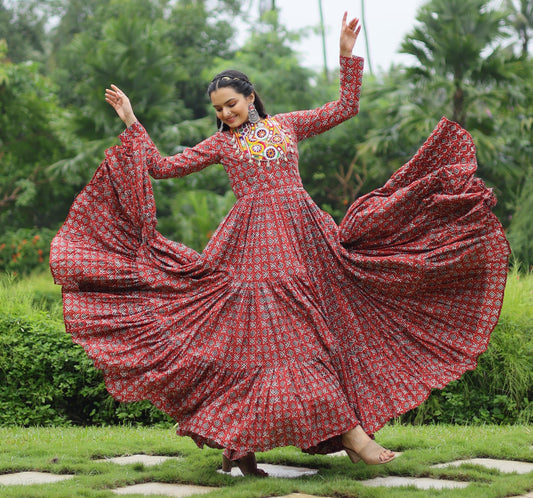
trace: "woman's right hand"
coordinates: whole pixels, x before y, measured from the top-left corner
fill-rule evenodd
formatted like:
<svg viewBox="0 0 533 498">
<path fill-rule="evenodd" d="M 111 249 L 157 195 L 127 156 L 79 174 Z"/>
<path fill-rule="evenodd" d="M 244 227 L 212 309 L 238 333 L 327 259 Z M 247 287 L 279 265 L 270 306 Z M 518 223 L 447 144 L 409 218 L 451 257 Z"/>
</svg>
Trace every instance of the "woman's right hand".
<svg viewBox="0 0 533 498">
<path fill-rule="evenodd" d="M 137 121 L 137 119 L 133 112 L 131 104 L 128 97 L 116 86 L 112 84 L 110 89 L 106 89 L 105 94 L 105 99 L 115 110 L 120 118 L 125 124 L 128 127 Z"/>
</svg>

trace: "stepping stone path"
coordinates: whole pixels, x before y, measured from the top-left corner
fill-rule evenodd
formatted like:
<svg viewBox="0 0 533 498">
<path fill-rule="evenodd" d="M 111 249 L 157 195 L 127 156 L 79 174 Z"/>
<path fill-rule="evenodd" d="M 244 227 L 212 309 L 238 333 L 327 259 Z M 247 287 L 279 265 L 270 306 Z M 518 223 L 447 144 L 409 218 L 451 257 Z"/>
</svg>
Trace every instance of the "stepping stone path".
<svg viewBox="0 0 533 498">
<path fill-rule="evenodd" d="M 196 486 L 188 485 L 177 485 L 162 483 L 143 483 L 113 490 L 113 493 L 119 495 L 137 494 L 148 495 L 154 495 L 176 497 L 184 497 L 205 494 L 218 489 L 213 487 Z"/>
<path fill-rule="evenodd" d="M 137 454 L 133 455 L 108 458 L 100 460 L 96 460 L 96 462 L 107 462 L 114 463 L 120 465 L 125 465 L 132 464 L 141 463 L 146 466 L 151 466 L 158 465 L 168 460 L 179 460 L 179 457 L 175 457 L 157 456 L 141 454 Z"/>
<path fill-rule="evenodd" d="M 390 476 L 388 477 L 380 477 L 364 481 L 360 481 L 360 483 L 370 487 L 376 487 L 381 486 L 390 487 L 413 486 L 419 489 L 427 490 L 432 489 L 445 489 L 464 488 L 468 486 L 469 482 L 458 482 L 449 480 L 445 480 L 428 478 L 414 478 Z"/>
<path fill-rule="evenodd" d="M 210 492 L 218 488 L 201 486 L 161 483 L 145 483 L 116 489 L 112 492 L 119 495 L 135 494 L 180 497 L 196 496 Z M 470 483 L 442 479 L 399 477 L 389 476 L 360 481 L 360 483 L 370 487 L 385 486 L 385 487 L 410 486 L 425 490 L 434 489 L 464 488 Z M 495 469 L 504 473 L 512 473 L 525 474 L 533 471 L 533 463 L 485 458 L 475 458 L 467 460 L 460 460 L 434 465 L 433 468 L 444 468 L 466 464 L 483 466 L 490 469 Z M 71 479 L 74 475 L 61 475 L 39 472 L 20 472 L 11 474 L 0 475 L 0 490 L 3 486 L 20 485 L 46 484 Z M 271 477 L 282 478 L 295 478 L 314 475 L 318 473 L 317 469 L 259 463 L 258 467 L 266 471 Z M 116 457 L 96 461 L 124 465 L 141 463 L 146 466 L 158 465 L 168 460 L 179 460 L 179 457 L 158 456 L 138 454 L 126 456 Z M 311 497 L 305 494 L 294 493 L 281 498 L 328 498 L 326 497 Z M 226 473 L 220 470 L 218 472 L 235 477 L 243 475 L 236 466 L 231 472 Z M 533 492 L 531 492 L 516 498 L 533 498 Z M 329 455 L 335 457 L 345 456 L 344 451 Z"/>
<path fill-rule="evenodd" d="M 433 465 L 434 468 L 445 468 L 453 466 L 459 466 L 463 464 L 479 465 L 487 468 L 499 470 L 500 472 L 507 473 L 511 473 L 515 472 L 519 474 L 525 474 L 533 471 L 533 463 L 515 461 L 491 459 L 487 458 L 473 458 L 475 459 L 461 460 L 441 464 Z"/>
<path fill-rule="evenodd" d="M 258 468 L 263 470 L 269 474 L 269 477 L 282 478 L 295 478 L 314 475 L 318 473 L 318 469 L 313 469 L 309 468 L 269 464 L 259 463 Z M 217 472 L 234 477 L 242 477 L 243 475 L 239 468 L 233 466 L 231 472 L 225 472 L 219 469 Z"/>
<path fill-rule="evenodd" d="M 218 488 L 189 485 L 177 485 L 165 483 L 142 483 L 113 490 L 113 493 L 118 495 L 141 494 L 146 496 L 153 495 L 176 497 L 185 497 L 209 493 Z M 171 457 L 137 454 L 133 455 L 109 458 L 97 461 L 102 462 L 108 462 L 120 465 L 124 465 L 140 463 L 146 466 L 151 466 L 158 465 L 168 460 L 179 460 L 179 457 Z"/>
<path fill-rule="evenodd" d="M 360 482 L 365 485 L 374 487 L 379 486 L 393 487 L 398 486 L 414 486 L 420 489 L 441 489 L 464 488 L 470 483 L 462 481 L 460 482 L 449 480 L 426 478 L 411 478 L 390 476 L 388 477 L 381 477 Z M 533 463 L 522 462 L 518 461 L 500 460 L 484 458 L 477 458 L 466 460 L 460 460 L 441 464 L 433 465 L 432 468 L 445 468 L 453 466 L 459 466 L 463 464 L 470 464 L 483 466 L 490 469 L 495 469 L 505 473 L 514 473 L 523 474 L 533 472 Z M 531 493 L 518 498 L 533 498 L 533 493 Z"/>
<path fill-rule="evenodd" d="M 293 494 L 283 496 L 278 498 L 327 498 L 329 497 L 324 497 L 313 495 L 304 494 L 298 493 L 291 493 Z"/>
<path fill-rule="evenodd" d="M 57 482 L 70 479 L 74 477 L 73 475 L 61 475 L 39 472 L 20 472 L 18 473 L 0 475 L 0 485 L 23 485 L 44 484 Z"/>
</svg>

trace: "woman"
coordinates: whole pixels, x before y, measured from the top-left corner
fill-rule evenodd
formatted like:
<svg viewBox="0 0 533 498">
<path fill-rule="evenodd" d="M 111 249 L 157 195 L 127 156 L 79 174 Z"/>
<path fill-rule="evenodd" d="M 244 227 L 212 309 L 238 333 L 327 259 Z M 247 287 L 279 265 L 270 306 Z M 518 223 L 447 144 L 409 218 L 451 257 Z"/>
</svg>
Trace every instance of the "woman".
<svg viewBox="0 0 533 498">
<path fill-rule="evenodd" d="M 431 392 L 475 367 L 497 321 L 505 283 L 508 247 L 500 224 L 490 211 L 495 198 L 476 177 L 475 151 L 469 134 L 444 118 L 416 155 L 381 188 L 354 202 L 340 226 L 319 209 L 304 190 L 298 172 L 297 142 L 334 127 L 357 113 L 364 61 L 351 54 L 360 29 L 357 19 L 348 22 L 344 14 L 340 39 L 341 86 L 339 99 L 314 110 L 268 116 L 254 88 L 243 73 L 225 72 L 214 78 L 208 90 L 220 130 L 196 146 L 170 158 L 161 156 L 134 114 L 127 96 L 114 85 L 105 96 L 128 128 L 120 136 L 123 145 L 111 148 L 94 178 L 74 203 L 68 219 L 52 243 L 51 266 L 56 282 L 63 285 L 65 322 L 68 330 L 104 372 L 107 388 L 116 398 L 125 401 L 148 399 L 179 422 L 178 434 L 190 436 L 200 446 L 223 447 L 226 458 L 240 462 L 245 473 L 257 473 L 253 452 L 291 444 L 313 454 L 345 449 L 351 460 L 374 464 L 389 463 L 396 455 L 374 442 L 373 434 L 392 418 L 420 404 Z M 162 237 L 156 230 L 155 208 L 148 173 L 155 178 L 183 176 L 215 163 L 222 163 L 238 200 L 201 254 Z"/>
</svg>

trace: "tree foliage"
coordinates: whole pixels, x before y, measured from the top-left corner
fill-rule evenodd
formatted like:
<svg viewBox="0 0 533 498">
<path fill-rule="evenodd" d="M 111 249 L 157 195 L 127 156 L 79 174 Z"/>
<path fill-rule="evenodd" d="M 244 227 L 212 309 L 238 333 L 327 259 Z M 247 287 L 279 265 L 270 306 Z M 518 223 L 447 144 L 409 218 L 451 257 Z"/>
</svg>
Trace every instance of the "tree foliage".
<svg viewBox="0 0 533 498">
<path fill-rule="evenodd" d="M 518 37 L 520 44 L 520 53 L 523 58 L 527 58 L 529 54 L 529 43 L 533 34 L 533 3 L 529 0 L 505 0 L 505 6 L 507 7 L 511 29 Z"/>
<path fill-rule="evenodd" d="M 75 133 L 90 140 L 114 134 L 120 129 L 120 124 L 103 98 L 104 91 L 112 82 L 124 89 L 135 104 L 138 117 L 155 134 L 166 126 L 191 117 L 175 93 L 176 85 L 182 78 L 184 71 L 174 56 L 175 48 L 169 38 L 170 24 L 165 20 L 162 2 L 147 2 L 140 0 L 129 0 L 117 2 L 112 0 L 98 5 L 85 31 L 76 33 L 69 44 L 59 51 L 58 68 L 54 75 L 57 81 L 68 78 L 75 83 L 63 88 L 62 101 L 73 106 L 73 122 Z M 74 74 L 66 75 L 74 69 Z"/>
<path fill-rule="evenodd" d="M 37 64 L 13 63 L 6 57 L 7 47 L 6 42 L 0 42 L 0 227 L 0 233 L 19 227 L 41 227 L 54 226 L 71 201 L 62 188 L 51 179 L 47 172 L 47 167 L 63 155 L 68 154 L 69 150 L 62 141 L 55 123 L 63 113 L 55 96 L 55 90 L 50 80 L 39 73 Z"/>
<path fill-rule="evenodd" d="M 206 81 L 210 81 L 218 72 L 228 68 L 237 69 L 247 74 L 259 93 L 267 108 L 267 112 L 272 115 L 281 112 L 299 109 L 305 109 L 315 105 L 317 101 L 317 93 L 311 85 L 312 72 L 304 67 L 299 63 L 297 55 L 291 45 L 299 39 L 299 35 L 288 30 L 279 23 L 278 13 L 274 11 L 267 11 L 263 16 L 243 45 L 232 58 L 222 57 L 217 57 L 209 70 L 204 72 Z"/>
<path fill-rule="evenodd" d="M 0 38 L 3 38 L 7 43 L 8 50 L 7 55 L 11 61 L 18 63 L 30 60 L 35 61 L 39 61 L 43 60 L 45 53 L 46 34 L 45 29 L 45 18 L 44 13 L 47 9 L 39 6 L 39 2 L 35 0 L 0 0 Z"/>
<path fill-rule="evenodd" d="M 0 190 L 2 231 L 43 226 L 54 228 L 64 219 L 70 202 L 102 159 L 104 149 L 114 143 L 123 126 L 103 99 L 104 89 L 112 82 L 128 92 L 136 112 L 163 154 L 174 154 L 214 132 L 215 120 L 205 90 L 215 73 L 230 66 L 246 72 L 254 82 L 270 114 L 317 106 L 337 97 L 338 82 L 302 66 L 292 44 L 303 34 L 289 30 L 279 22 L 278 12 L 262 3 L 256 18 L 248 3 L 238 0 L 92 0 L 3 0 L 0 4 L 0 30 L 7 43 L 0 65 L 1 140 L 0 163 L 2 179 Z M 365 78 L 359 117 L 300 145 L 300 170 L 306 187 L 318 204 L 339 219 L 355 197 L 381 185 L 394 170 L 410 158 L 443 114 L 464 124 L 471 133 L 478 148 L 479 175 L 495 190 L 499 201 L 495 211 L 509 231 L 515 254 L 531 265 L 527 241 L 533 239 L 525 210 L 533 194 L 527 178 L 532 166 L 532 69 L 528 43 L 532 34 L 531 1 L 508 0 L 501 6 L 487 0 L 430 0 L 419 9 L 416 25 L 406 37 L 401 50 L 413 56 L 411 64 L 393 66 L 388 70 Z M 215 207 L 230 189 L 222 169 L 214 167 L 187 178 L 154 183 L 161 228 L 174 238 L 186 237 L 188 228 L 174 220 L 191 212 L 191 202 L 179 202 L 185 192 L 199 189 L 198 198 Z M 254 26 L 243 38 L 235 35 L 246 26 Z"/>
<path fill-rule="evenodd" d="M 504 12 L 489 9 L 487 0 L 433 0 L 420 8 L 417 18 L 418 24 L 406 38 L 402 45 L 402 51 L 412 55 L 417 59 L 418 64 L 410 70 L 410 75 L 432 83 L 446 89 L 446 102 L 451 104 L 451 118 L 464 126 L 468 125 L 467 119 L 470 106 L 480 101 L 492 84 L 505 80 L 506 75 L 504 69 L 505 58 L 499 45 L 495 45 L 504 35 L 503 24 Z"/>
</svg>

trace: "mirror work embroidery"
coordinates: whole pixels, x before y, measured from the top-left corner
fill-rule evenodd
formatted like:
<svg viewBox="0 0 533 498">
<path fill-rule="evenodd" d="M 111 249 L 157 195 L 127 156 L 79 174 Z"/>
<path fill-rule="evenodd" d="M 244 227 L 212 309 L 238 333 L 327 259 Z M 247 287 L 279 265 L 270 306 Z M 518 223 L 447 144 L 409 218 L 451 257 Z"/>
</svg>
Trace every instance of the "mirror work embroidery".
<svg viewBox="0 0 533 498">
<path fill-rule="evenodd" d="M 277 160 L 286 155 L 289 143 L 289 139 L 273 119 L 267 118 L 255 124 L 249 124 L 239 131 L 233 131 L 238 145 L 241 151 L 248 154 L 253 158 L 259 160 L 265 159 L 268 160 Z"/>
</svg>

